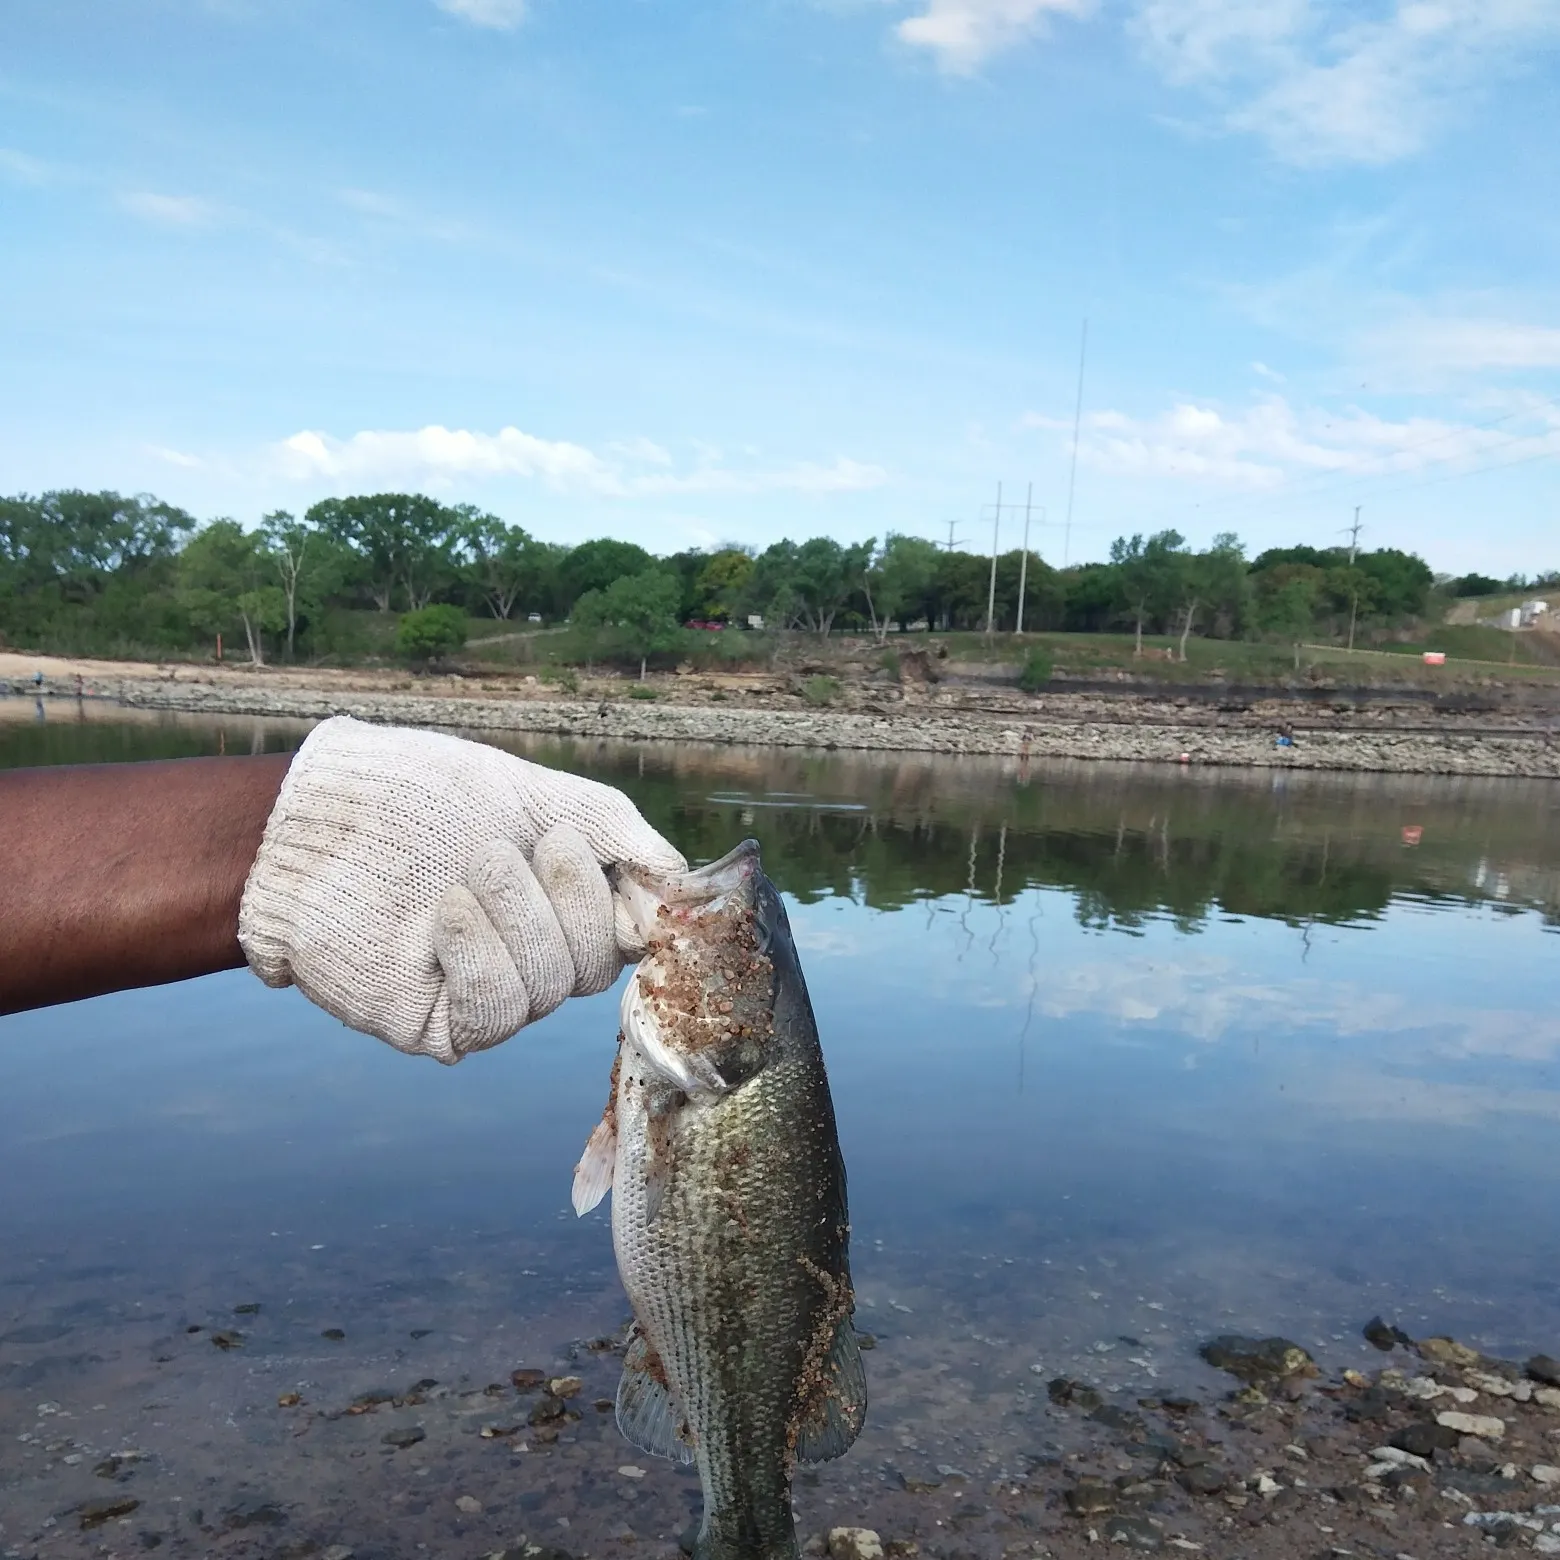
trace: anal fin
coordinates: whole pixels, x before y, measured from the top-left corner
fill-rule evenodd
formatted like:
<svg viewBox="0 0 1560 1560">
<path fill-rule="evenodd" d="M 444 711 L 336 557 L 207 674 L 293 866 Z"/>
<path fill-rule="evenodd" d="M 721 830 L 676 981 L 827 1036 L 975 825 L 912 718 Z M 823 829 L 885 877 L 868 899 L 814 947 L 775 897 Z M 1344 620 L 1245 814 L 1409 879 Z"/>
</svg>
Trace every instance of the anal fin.
<svg viewBox="0 0 1560 1560">
<path fill-rule="evenodd" d="M 577 1216 L 583 1216 L 597 1206 L 613 1184 L 616 1153 L 616 1132 L 613 1120 L 603 1118 L 592 1131 L 573 1176 L 572 1201 Z"/>
<path fill-rule="evenodd" d="M 840 1457 L 854 1443 L 865 1421 L 867 1397 L 864 1367 L 851 1316 L 845 1315 L 836 1326 L 826 1358 L 815 1382 L 799 1430 L 796 1453 L 802 1462 L 817 1463 Z"/>
<path fill-rule="evenodd" d="M 619 1430 L 630 1443 L 650 1455 L 668 1458 L 685 1465 L 695 1462 L 694 1448 L 683 1437 L 685 1417 L 669 1388 L 658 1356 L 643 1333 L 636 1328 L 625 1355 L 616 1401 L 616 1419 Z"/>
</svg>

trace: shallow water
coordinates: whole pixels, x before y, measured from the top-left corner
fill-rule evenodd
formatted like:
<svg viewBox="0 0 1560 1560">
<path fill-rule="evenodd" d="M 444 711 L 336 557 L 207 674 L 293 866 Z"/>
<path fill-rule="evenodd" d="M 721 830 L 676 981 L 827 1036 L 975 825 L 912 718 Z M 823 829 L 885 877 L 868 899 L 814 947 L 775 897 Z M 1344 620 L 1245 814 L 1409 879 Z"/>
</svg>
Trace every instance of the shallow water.
<svg viewBox="0 0 1560 1560">
<path fill-rule="evenodd" d="M 707 859 L 752 833 L 789 904 L 824 1039 L 849 1171 L 860 1326 L 873 1330 L 871 1423 L 852 1456 L 799 1482 L 802 1523 L 896 1524 L 895 1475 L 995 1477 L 1055 1436 L 1042 1378 L 1064 1372 L 1132 1392 L 1211 1385 L 1195 1344 L 1217 1330 L 1284 1331 L 1335 1363 L 1363 1355 L 1357 1328 L 1374 1312 L 1504 1353 L 1560 1350 L 1560 1152 L 1560 786 L 1510 781 L 1427 781 L 533 742 L 504 745 L 620 784 L 691 857 Z M 578 1347 L 624 1320 L 604 1209 L 580 1222 L 567 1211 L 571 1166 L 602 1105 L 615 1030 L 615 994 L 576 1002 L 515 1042 L 447 1070 L 403 1057 L 238 972 L 0 1020 L 0 1549 L 11 1555 L 131 1552 L 156 1536 L 169 1551 L 277 1554 L 345 1542 L 360 1555 L 491 1552 L 522 1534 L 584 1553 L 630 1538 L 661 1554 L 696 1505 L 696 1483 L 627 1447 L 591 1402 L 612 1393 L 616 1361 Z M 166 717 L 0 699 L 0 765 L 277 749 L 301 740 L 301 724 Z M 523 1422 L 529 1399 L 480 1392 L 521 1364 L 584 1376 L 583 1418 L 551 1449 L 479 1431 Z M 424 1403 L 332 1418 L 358 1394 L 430 1378 Z M 142 1505 L 85 1534 L 71 1507 L 120 1494 Z M 119 1481 L 93 1473 L 107 1453 L 144 1452 Z M 393 1451 L 382 1435 L 415 1423 L 427 1440 Z M 242 1333 L 238 1348 L 213 1348 L 213 1328 Z"/>
</svg>

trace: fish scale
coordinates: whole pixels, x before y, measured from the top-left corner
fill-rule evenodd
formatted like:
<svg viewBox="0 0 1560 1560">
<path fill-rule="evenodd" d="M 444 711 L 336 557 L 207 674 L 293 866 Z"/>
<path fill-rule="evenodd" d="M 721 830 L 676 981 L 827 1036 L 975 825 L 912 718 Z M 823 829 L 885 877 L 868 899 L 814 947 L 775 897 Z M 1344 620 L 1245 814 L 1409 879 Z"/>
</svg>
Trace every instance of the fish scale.
<svg viewBox="0 0 1560 1560">
<path fill-rule="evenodd" d="M 794 1463 L 841 1454 L 855 1436 L 865 1411 L 865 1388 L 853 1329 L 844 1169 L 816 1027 L 783 907 L 758 865 L 756 847 L 745 845 L 723 861 L 648 895 L 627 894 L 650 930 L 650 950 L 626 996 L 616 1092 L 576 1174 L 576 1206 L 605 1189 L 604 1157 L 610 1141 L 614 1247 L 639 1334 L 627 1357 L 619 1401 L 619 1426 L 641 1449 L 697 1463 L 706 1506 L 695 1560 L 788 1560 L 797 1553 L 789 1494 Z"/>
</svg>

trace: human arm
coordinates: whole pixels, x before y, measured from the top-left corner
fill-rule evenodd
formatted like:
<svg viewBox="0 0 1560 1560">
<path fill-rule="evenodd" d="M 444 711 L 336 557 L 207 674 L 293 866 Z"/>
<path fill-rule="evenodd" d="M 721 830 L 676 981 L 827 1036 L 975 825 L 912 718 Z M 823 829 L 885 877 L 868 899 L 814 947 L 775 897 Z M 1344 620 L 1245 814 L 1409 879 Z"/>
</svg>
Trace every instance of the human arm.
<svg viewBox="0 0 1560 1560">
<path fill-rule="evenodd" d="M 428 731 L 375 727 L 339 716 L 316 727 L 293 759 L 191 760 L 172 765 L 109 766 L 69 791 L 89 771 L 34 771 L 28 803 L 5 828 L 19 839 L 32 829 L 69 847 L 58 857 L 41 844 L 30 856 L 13 937 L 0 910 L 0 969 L 23 990 L 27 963 L 42 960 L 49 979 L 32 978 L 25 1006 L 192 975 L 244 962 L 273 987 L 290 984 L 350 1026 L 446 1063 L 499 1042 L 572 995 L 604 990 L 637 947 L 615 909 L 606 869 L 623 862 L 657 873 L 682 870 L 683 860 L 618 790 L 475 743 Z M 122 839 L 124 876 L 96 965 L 66 945 L 92 923 L 94 854 Z M 211 765 L 275 765 L 239 783 Z M 0 905 L 7 901 L 9 869 L 0 855 Z"/>
<path fill-rule="evenodd" d="M 238 931 L 239 901 L 292 755 L 285 754 L 0 771 L 0 1012 L 13 1012 L 123 989 L 176 981 L 244 964 Z"/>
</svg>

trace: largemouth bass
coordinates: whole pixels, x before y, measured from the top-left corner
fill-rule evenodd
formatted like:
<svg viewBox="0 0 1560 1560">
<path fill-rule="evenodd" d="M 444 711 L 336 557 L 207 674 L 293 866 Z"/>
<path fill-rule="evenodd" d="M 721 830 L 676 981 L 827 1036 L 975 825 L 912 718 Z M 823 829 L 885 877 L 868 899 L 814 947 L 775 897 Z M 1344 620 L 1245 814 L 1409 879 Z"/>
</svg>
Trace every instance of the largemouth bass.
<svg viewBox="0 0 1560 1560">
<path fill-rule="evenodd" d="M 618 1268 L 636 1319 L 617 1396 L 617 1422 L 624 1436 L 643 1451 L 698 1466 L 705 1505 L 694 1560 L 793 1560 L 798 1554 L 790 1501 L 793 1465 L 840 1456 L 858 1435 L 867 1408 L 864 1373 L 853 1327 L 845 1175 L 816 1025 L 784 908 L 760 867 L 757 844 L 747 842 L 717 863 L 662 883 L 619 880 L 618 897 L 646 938 L 648 952 L 625 990 L 611 1099 L 576 1171 L 573 1203 L 582 1215 L 612 1189 L 612 1228 Z"/>
</svg>

